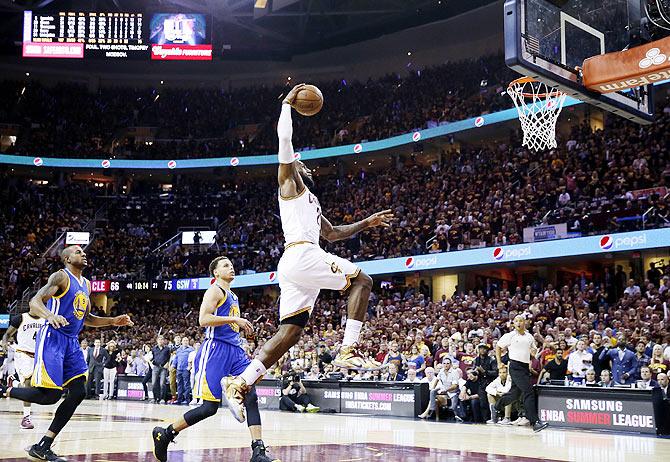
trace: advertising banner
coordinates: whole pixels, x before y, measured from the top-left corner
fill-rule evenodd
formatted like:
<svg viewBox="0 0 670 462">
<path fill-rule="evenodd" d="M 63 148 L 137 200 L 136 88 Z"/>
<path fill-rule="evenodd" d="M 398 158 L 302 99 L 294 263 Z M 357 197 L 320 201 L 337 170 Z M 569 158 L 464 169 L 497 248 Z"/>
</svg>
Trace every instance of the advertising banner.
<svg viewBox="0 0 670 462">
<path fill-rule="evenodd" d="M 554 426 L 617 431 L 656 434 L 656 428 L 653 407 L 650 390 L 624 390 L 576 388 L 564 387 L 563 389 L 546 393 L 540 388 L 538 407 L 540 418 Z"/>
<path fill-rule="evenodd" d="M 607 253 L 621 251 L 639 251 L 670 246 L 670 228 L 574 238 L 567 240 L 538 242 L 496 247 L 481 248 L 450 252 L 357 262 L 358 266 L 369 275 L 380 275 L 445 269 L 528 261 Z M 154 281 L 112 281 L 111 290 L 161 290 L 168 291 L 191 290 L 206 290 L 213 282 L 211 277 Z M 237 275 L 231 286 L 232 289 L 279 284 L 276 271 L 268 272 Z"/>
<path fill-rule="evenodd" d="M 566 222 L 561 224 L 547 225 L 523 228 L 523 242 L 534 242 L 558 239 L 565 239 L 568 235 Z"/>
</svg>

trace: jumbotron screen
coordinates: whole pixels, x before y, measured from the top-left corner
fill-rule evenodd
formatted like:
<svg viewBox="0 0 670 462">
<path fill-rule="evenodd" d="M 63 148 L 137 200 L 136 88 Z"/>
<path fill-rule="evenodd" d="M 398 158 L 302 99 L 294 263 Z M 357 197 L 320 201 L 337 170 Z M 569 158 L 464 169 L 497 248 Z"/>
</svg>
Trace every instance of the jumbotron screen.
<svg viewBox="0 0 670 462">
<path fill-rule="evenodd" d="M 90 58 L 176 60 L 212 60 L 212 49 L 207 15 L 187 13 L 156 14 L 113 12 L 64 12 L 48 13 L 24 11 L 23 36 L 23 58 L 60 58 L 79 59 Z"/>
</svg>

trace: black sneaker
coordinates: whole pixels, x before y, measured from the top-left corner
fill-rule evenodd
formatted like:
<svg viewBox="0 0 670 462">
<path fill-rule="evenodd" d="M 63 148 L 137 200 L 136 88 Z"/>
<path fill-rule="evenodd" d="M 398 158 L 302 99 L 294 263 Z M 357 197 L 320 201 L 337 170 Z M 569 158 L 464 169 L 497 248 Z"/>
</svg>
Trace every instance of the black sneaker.
<svg viewBox="0 0 670 462">
<path fill-rule="evenodd" d="M 169 444 L 173 441 L 169 436 L 166 429 L 161 427 L 155 427 L 152 432 L 152 436 L 154 447 L 153 453 L 156 459 L 160 462 L 167 462 L 168 454 L 168 448 Z"/>
<path fill-rule="evenodd" d="M 546 422 L 545 422 L 538 420 L 533 425 L 533 431 L 536 433 L 541 431 L 548 427 L 550 425 Z"/>
<path fill-rule="evenodd" d="M 66 458 L 61 457 L 56 454 L 49 448 L 43 448 L 36 444 L 29 449 L 28 454 L 33 460 L 53 462 L 68 462 Z"/>
<path fill-rule="evenodd" d="M 271 455 L 267 453 L 267 450 L 263 442 L 259 440 L 252 443 L 252 456 L 249 462 L 281 462 L 281 460 L 276 458 Z"/>
</svg>

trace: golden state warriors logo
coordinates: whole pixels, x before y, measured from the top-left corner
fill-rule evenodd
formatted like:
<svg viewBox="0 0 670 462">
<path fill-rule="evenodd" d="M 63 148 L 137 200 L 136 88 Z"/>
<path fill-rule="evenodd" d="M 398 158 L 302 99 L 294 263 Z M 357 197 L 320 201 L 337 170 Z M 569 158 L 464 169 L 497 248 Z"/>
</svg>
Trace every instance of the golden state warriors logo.
<svg viewBox="0 0 670 462">
<path fill-rule="evenodd" d="M 79 320 L 83 319 L 86 314 L 89 302 L 88 296 L 82 291 L 78 291 L 75 295 L 73 303 L 73 308 L 74 316 Z"/>
<path fill-rule="evenodd" d="M 230 309 L 229 316 L 234 317 L 238 317 L 240 316 L 240 312 L 239 305 L 237 304 L 233 304 Z M 237 324 L 233 323 L 229 325 L 234 332 L 239 332 L 240 327 Z"/>
</svg>

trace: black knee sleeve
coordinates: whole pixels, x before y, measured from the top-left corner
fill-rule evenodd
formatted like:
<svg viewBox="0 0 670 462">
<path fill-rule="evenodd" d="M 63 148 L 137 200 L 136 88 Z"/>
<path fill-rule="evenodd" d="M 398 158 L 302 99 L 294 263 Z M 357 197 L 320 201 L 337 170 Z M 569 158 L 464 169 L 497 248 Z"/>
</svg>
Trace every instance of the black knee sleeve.
<svg viewBox="0 0 670 462">
<path fill-rule="evenodd" d="M 43 405 L 51 405 L 57 403 L 62 394 L 61 390 L 36 387 L 38 388 L 29 387 L 27 388 L 12 388 L 10 394 L 10 398 L 18 399 L 22 401 Z"/>
<path fill-rule="evenodd" d="M 80 377 L 71 382 L 66 386 L 68 393 L 66 399 L 70 400 L 78 405 L 85 399 L 86 395 L 86 381 L 85 377 Z"/>
<path fill-rule="evenodd" d="M 255 387 L 252 387 L 250 392 L 246 395 L 244 403 L 246 410 L 247 418 L 247 422 L 248 426 L 261 426 L 261 419 L 259 410 L 258 405 L 258 398 Z"/>
<path fill-rule="evenodd" d="M 204 400 L 202 405 L 194 409 L 190 410 L 184 414 L 184 419 L 188 426 L 192 426 L 201 421 L 216 414 L 220 405 L 219 402 L 208 401 Z"/>
</svg>

